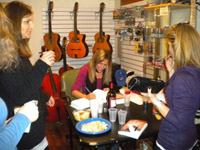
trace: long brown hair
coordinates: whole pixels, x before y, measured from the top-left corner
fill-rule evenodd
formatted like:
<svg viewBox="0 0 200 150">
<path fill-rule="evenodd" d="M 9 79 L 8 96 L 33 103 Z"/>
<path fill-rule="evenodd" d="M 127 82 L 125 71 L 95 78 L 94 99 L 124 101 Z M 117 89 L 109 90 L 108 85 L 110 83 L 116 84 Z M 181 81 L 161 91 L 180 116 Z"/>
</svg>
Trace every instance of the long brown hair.
<svg viewBox="0 0 200 150">
<path fill-rule="evenodd" d="M 0 69 L 3 70 L 10 69 L 14 67 L 15 68 L 18 64 L 18 54 L 17 49 L 18 49 L 16 41 L 14 40 L 13 33 L 13 29 L 12 25 L 7 17 L 4 12 L 2 4 L 0 2 L 0 58 L 1 56 L 0 63 Z"/>
<path fill-rule="evenodd" d="M 104 76 L 103 81 L 104 84 L 109 84 L 110 80 L 111 82 L 112 68 L 112 61 L 111 52 L 107 50 L 101 49 L 97 51 L 93 56 L 89 63 L 89 67 L 88 76 L 91 83 L 94 83 L 96 75 L 95 72 L 96 74 L 96 65 L 101 62 L 105 60 L 108 60 L 108 65 L 104 72 Z"/>
<path fill-rule="evenodd" d="M 17 41 L 19 48 L 19 54 L 23 56 L 25 56 L 29 58 L 32 55 L 28 44 L 29 40 L 30 39 L 23 39 L 22 36 L 21 29 L 22 19 L 25 17 L 32 15 L 33 13 L 30 7 L 30 6 L 27 5 L 21 2 L 17 1 L 13 1 L 9 3 L 5 6 L 5 12 L 8 17 L 11 21 L 13 25 L 13 29 L 15 34 L 14 35 L 16 41 Z"/>
<path fill-rule="evenodd" d="M 180 23 L 171 27 L 167 32 L 166 35 L 167 40 L 172 43 L 172 47 L 174 50 L 174 55 L 175 69 L 179 69 L 181 67 L 191 65 L 195 66 L 199 68 L 200 68 L 200 37 L 198 33 L 195 29 L 195 28 L 188 24 L 184 23 Z"/>
</svg>

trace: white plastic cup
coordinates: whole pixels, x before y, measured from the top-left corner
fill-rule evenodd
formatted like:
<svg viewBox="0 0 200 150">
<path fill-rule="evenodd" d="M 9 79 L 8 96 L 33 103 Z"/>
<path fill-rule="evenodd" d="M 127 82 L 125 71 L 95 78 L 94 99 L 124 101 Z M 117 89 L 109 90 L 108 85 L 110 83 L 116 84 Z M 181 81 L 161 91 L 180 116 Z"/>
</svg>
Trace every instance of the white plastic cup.
<svg viewBox="0 0 200 150">
<path fill-rule="evenodd" d="M 91 114 L 92 118 L 97 118 L 98 116 L 98 108 L 99 104 L 98 106 L 98 100 L 94 99 L 92 100 L 90 100 L 90 106 Z"/>
<path fill-rule="evenodd" d="M 103 113 L 103 99 L 98 99 L 98 113 L 101 113 L 99 114 Z"/>
<path fill-rule="evenodd" d="M 109 118 L 110 122 L 116 122 L 117 114 L 117 109 L 115 108 L 109 108 L 108 112 L 109 110 Z"/>
<path fill-rule="evenodd" d="M 130 94 L 126 95 L 124 97 L 124 105 L 125 107 L 129 107 L 130 105 L 130 96 L 131 98 Z"/>
<path fill-rule="evenodd" d="M 118 120 L 120 125 L 121 125 L 125 124 L 126 120 L 127 112 L 126 110 L 119 110 L 118 113 Z"/>
</svg>

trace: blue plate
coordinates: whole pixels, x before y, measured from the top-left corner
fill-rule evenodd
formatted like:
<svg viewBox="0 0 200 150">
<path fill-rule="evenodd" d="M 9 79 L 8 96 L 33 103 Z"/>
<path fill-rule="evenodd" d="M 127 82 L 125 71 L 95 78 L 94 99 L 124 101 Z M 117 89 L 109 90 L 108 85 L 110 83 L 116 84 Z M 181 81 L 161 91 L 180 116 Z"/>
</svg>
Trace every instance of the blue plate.
<svg viewBox="0 0 200 150">
<path fill-rule="evenodd" d="M 76 126 L 77 131 L 79 131 L 81 133 L 89 135 L 97 135 L 102 134 L 107 132 L 111 129 L 112 125 L 111 124 L 108 120 L 101 118 L 90 118 L 83 120 L 77 123 Z M 81 130 L 82 125 L 87 123 L 94 122 L 92 121 L 96 121 L 105 122 L 107 125 L 107 129 L 104 130 L 99 132 L 91 133 L 93 132 L 88 132 Z"/>
</svg>

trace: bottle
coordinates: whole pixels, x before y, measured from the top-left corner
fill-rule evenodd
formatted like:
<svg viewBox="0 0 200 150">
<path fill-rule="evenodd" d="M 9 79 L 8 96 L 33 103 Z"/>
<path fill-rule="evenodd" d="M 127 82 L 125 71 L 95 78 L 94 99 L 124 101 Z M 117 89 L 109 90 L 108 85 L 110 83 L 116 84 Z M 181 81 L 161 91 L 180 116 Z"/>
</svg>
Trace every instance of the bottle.
<svg viewBox="0 0 200 150">
<path fill-rule="evenodd" d="M 107 98 L 106 96 L 107 102 L 107 109 L 112 108 L 116 108 L 116 93 L 113 89 L 113 84 L 111 81 L 110 85 L 110 89 L 108 93 L 107 94 Z"/>
</svg>

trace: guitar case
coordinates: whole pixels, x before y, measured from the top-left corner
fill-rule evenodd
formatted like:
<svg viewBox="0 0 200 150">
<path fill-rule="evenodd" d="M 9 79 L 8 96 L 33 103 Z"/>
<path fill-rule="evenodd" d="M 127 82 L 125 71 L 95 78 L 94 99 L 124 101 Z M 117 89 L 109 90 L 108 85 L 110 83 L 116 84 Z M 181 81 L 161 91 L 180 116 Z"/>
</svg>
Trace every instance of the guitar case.
<svg viewBox="0 0 200 150">
<path fill-rule="evenodd" d="M 135 77 L 134 77 L 131 79 L 130 80 L 128 84 L 128 88 L 131 90 L 147 93 L 147 88 L 150 87 L 152 88 L 152 93 L 157 93 L 162 89 L 164 88 L 166 84 L 165 83 L 164 81 L 160 80 L 154 80 L 149 78 L 137 76 Z"/>
</svg>

